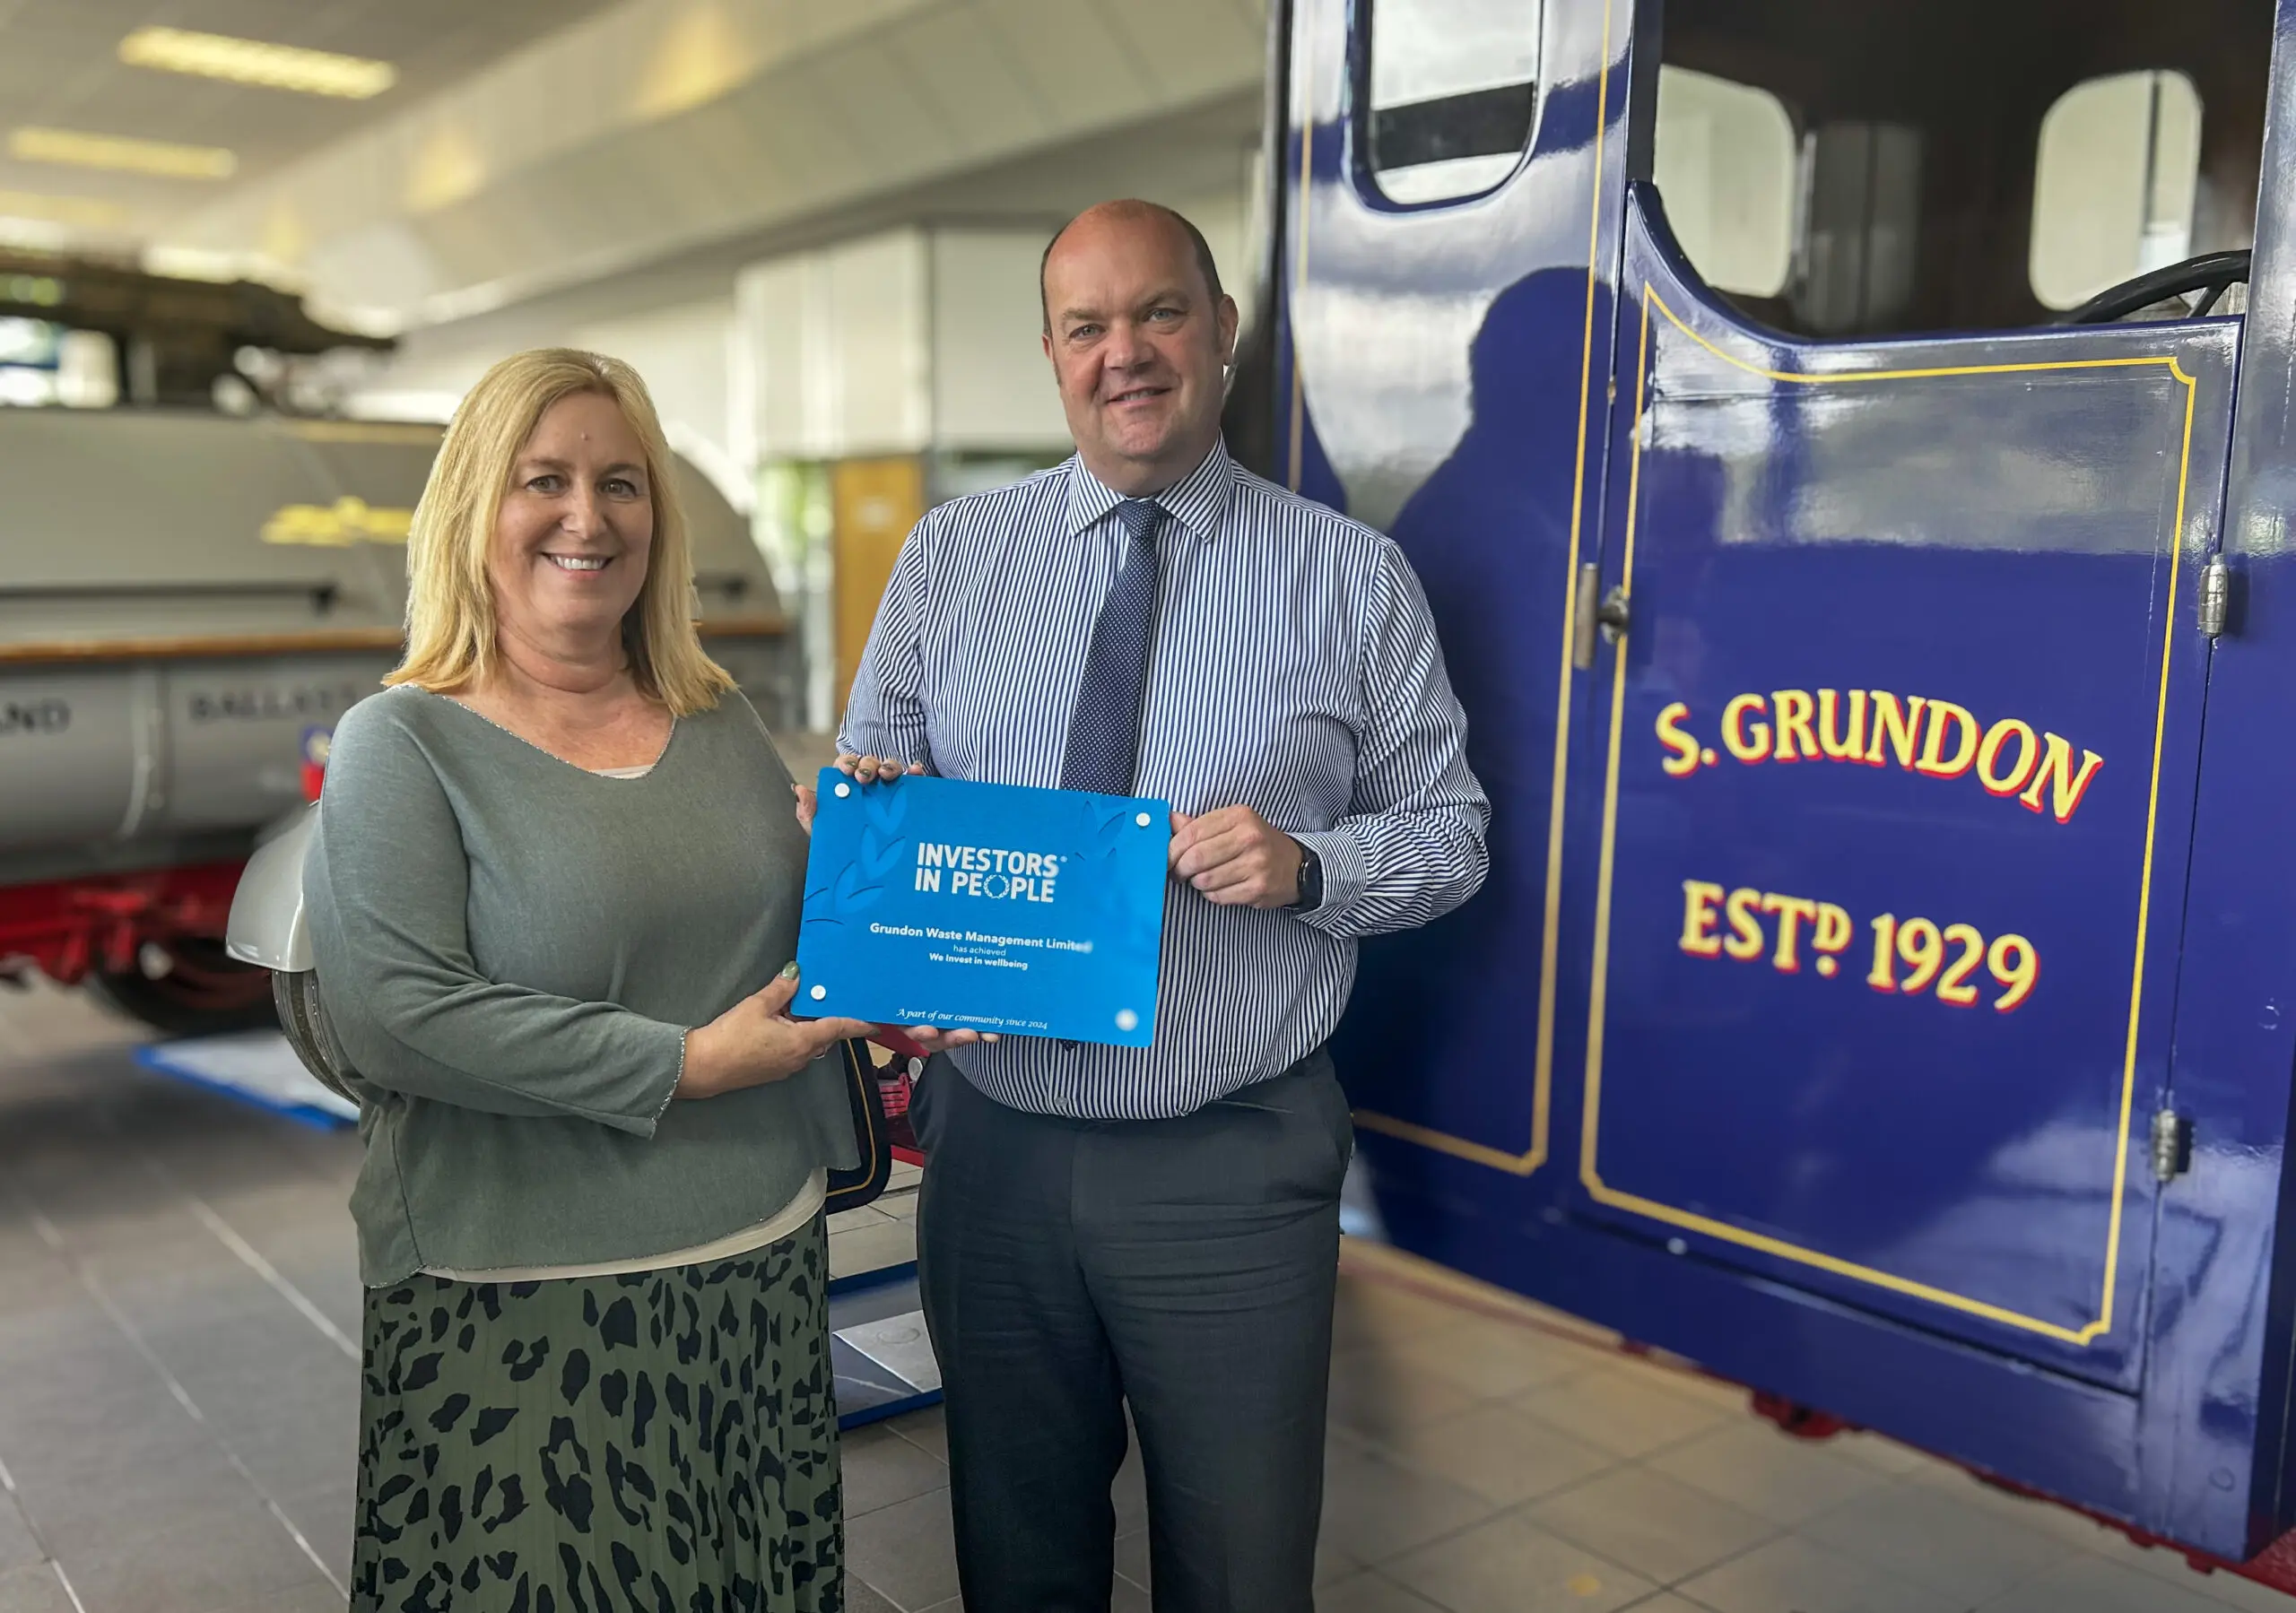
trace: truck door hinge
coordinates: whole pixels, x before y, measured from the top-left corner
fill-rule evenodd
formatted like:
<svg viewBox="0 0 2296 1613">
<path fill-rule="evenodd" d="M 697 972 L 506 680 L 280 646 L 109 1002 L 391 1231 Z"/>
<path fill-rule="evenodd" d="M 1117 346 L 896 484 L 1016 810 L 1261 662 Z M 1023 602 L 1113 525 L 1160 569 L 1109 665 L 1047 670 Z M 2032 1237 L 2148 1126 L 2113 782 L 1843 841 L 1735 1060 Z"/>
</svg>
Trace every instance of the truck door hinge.
<svg viewBox="0 0 2296 1613">
<path fill-rule="evenodd" d="M 1579 568 L 1573 599 L 1571 664 L 1578 672 L 1592 669 L 1595 660 L 1598 625 L 1600 570 L 1596 564 L 1587 563 Z"/>
<path fill-rule="evenodd" d="M 2204 635 L 2213 639 L 2224 634 L 2229 621 L 2231 585 L 2230 568 L 2221 554 L 2211 558 L 2202 568 L 2198 589 L 2198 628 Z"/>
<path fill-rule="evenodd" d="M 2166 1184 L 2191 1169 L 2192 1134 L 2190 1122 L 2171 1109 L 2162 1109 L 2153 1116 L 2151 1128 L 2151 1154 L 2153 1174 L 2158 1181 Z"/>
</svg>

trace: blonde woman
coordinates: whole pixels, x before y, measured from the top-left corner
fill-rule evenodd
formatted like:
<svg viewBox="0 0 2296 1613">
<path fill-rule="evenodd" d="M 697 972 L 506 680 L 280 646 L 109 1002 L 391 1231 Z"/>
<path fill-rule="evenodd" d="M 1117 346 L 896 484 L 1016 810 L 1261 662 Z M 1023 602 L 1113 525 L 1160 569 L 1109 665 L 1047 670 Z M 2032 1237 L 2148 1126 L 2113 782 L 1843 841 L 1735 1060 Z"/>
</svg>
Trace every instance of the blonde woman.
<svg viewBox="0 0 2296 1613">
<path fill-rule="evenodd" d="M 688 614 L 691 567 L 658 421 L 639 377 L 613 359 L 544 349 L 495 365 L 457 411 L 413 521 L 405 662 L 338 726 L 306 887 L 319 977 L 341 1045 L 362 1078 L 364 1165 L 353 1195 L 365 1292 L 363 1383 L 352 1609 L 735 1608 L 830 1613 L 843 1607 L 840 1490 L 825 1303 L 824 1169 L 854 1164 L 852 1130 L 833 1045 L 865 1025 L 787 1019 L 805 845 L 787 772 L 756 715 L 702 649 Z"/>
</svg>

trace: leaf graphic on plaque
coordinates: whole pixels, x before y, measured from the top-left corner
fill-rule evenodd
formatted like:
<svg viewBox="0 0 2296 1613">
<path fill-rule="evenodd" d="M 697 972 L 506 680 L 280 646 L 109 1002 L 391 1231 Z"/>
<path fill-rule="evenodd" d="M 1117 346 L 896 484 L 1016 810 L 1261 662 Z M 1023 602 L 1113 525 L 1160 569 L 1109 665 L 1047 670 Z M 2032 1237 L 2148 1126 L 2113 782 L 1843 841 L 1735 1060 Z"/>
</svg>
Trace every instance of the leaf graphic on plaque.
<svg viewBox="0 0 2296 1613">
<path fill-rule="evenodd" d="M 865 789 L 861 793 L 861 802 L 868 827 L 889 837 L 896 836 L 905 817 L 907 807 L 907 797 L 896 785 L 890 785 L 874 789 Z"/>
<path fill-rule="evenodd" d="M 852 910 L 872 906 L 883 896 L 883 889 L 881 885 L 861 883 L 862 872 L 858 865 L 849 865 L 839 874 L 834 891 L 835 905 L 840 909 Z"/>
<path fill-rule="evenodd" d="M 900 860 L 904 843 L 882 837 L 874 825 L 864 828 L 857 865 L 870 876 L 881 880 L 892 872 Z"/>
<path fill-rule="evenodd" d="M 1104 892 L 1109 889 L 1105 874 L 1113 871 L 1122 852 L 1126 834 L 1136 831 L 1130 809 L 1119 803 L 1115 811 L 1097 805 L 1091 810 L 1089 820 L 1091 831 L 1088 849 L 1081 854 L 1088 856 L 1105 872 L 1100 883 Z"/>
</svg>

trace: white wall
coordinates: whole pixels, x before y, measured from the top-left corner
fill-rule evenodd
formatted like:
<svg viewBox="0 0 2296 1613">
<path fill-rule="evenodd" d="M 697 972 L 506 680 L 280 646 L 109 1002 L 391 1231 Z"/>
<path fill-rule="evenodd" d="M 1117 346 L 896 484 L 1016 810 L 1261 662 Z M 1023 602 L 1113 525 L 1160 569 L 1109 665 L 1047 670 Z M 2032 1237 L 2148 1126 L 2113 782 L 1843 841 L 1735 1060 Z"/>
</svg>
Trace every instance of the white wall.
<svg viewBox="0 0 2296 1613">
<path fill-rule="evenodd" d="M 1247 166 L 1239 154 L 1237 186 L 1213 193 L 1180 196 L 1151 195 L 1146 198 L 1177 209 L 1196 225 L 1212 250 L 1225 291 L 1237 301 L 1243 328 L 1252 318 L 1257 265 L 1251 238 L 1255 210 Z"/>
<path fill-rule="evenodd" d="M 729 377 L 735 316 L 734 299 L 725 297 L 574 327 L 568 344 L 619 358 L 631 364 L 646 381 L 673 447 L 695 463 L 739 508 L 747 509 L 752 495 L 752 484 L 735 449 L 730 429 Z"/>
<path fill-rule="evenodd" d="M 1032 454 L 1065 448 L 1068 434 L 1040 343 L 1039 260 L 1051 224 L 1025 227 L 934 226 L 899 230 L 830 247 L 778 257 L 744 269 L 736 281 L 731 440 L 756 462 L 927 451 Z M 1178 207 L 1203 230 L 1228 289 L 1248 320 L 1253 280 L 1245 166 L 1239 160 L 1237 186 L 1209 195 L 1152 198 Z"/>
<path fill-rule="evenodd" d="M 349 402 L 350 412 L 369 417 L 445 420 L 459 399 L 492 363 L 512 351 L 542 345 L 566 345 L 608 354 L 631 363 L 646 381 L 673 445 L 702 469 L 737 507 L 746 509 L 753 494 L 731 429 L 731 369 L 735 299 L 729 293 L 662 307 L 581 318 L 522 320 L 512 328 L 483 321 L 470 330 L 422 333 Z"/>
<path fill-rule="evenodd" d="M 935 232 L 933 258 L 933 383 L 937 445 L 952 450 L 1025 452 L 1065 443 L 1068 436 L 1048 366 L 1040 351 L 1041 314 L 1036 278 L 1046 232 L 951 230 Z"/>
<path fill-rule="evenodd" d="M 922 231 L 904 229 L 751 265 L 736 277 L 732 426 L 737 451 L 752 464 L 783 458 L 828 458 L 914 451 L 931 438 L 927 243 Z"/>
<path fill-rule="evenodd" d="M 603 282 L 594 293 L 524 304 L 455 325 L 411 333 L 400 351 L 351 402 L 352 412 L 375 417 L 443 419 L 487 367 L 510 351 L 544 344 L 577 345 L 627 360 L 646 379 L 675 446 L 703 467 L 739 508 L 751 507 L 754 466 L 768 461 L 929 451 L 1032 455 L 1066 451 L 1067 433 L 1039 342 L 1038 260 L 1055 220 L 1022 226 L 909 226 L 772 258 L 727 274 L 716 292 L 690 277 L 671 286 Z M 1150 196 L 1179 208 L 1205 231 L 1229 291 L 1248 308 L 1254 285 L 1248 166 L 1239 154 L 1235 185 L 1208 193 Z"/>
<path fill-rule="evenodd" d="M 905 229 L 752 265 L 738 277 L 736 354 L 735 436 L 756 463 L 785 458 L 833 458 L 945 449 L 1033 449 L 1065 442 L 1066 433 L 1037 346 L 1041 322 L 1033 285 L 1042 231 Z"/>
</svg>

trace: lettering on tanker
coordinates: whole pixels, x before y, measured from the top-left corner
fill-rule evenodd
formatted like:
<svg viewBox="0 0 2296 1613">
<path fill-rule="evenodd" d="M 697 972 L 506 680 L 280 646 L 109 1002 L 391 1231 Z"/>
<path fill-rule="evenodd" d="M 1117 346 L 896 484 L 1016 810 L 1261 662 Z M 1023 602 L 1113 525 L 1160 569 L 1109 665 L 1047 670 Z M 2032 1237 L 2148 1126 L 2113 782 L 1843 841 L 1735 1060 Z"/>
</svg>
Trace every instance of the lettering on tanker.
<svg viewBox="0 0 2296 1613">
<path fill-rule="evenodd" d="M 71 725 L 72 715 L 71 707 L 62 699 L 49 698 L 31 700 L 0 702 L 0 735 L 15 733 L 50 734 L 62 733 Z"/>
<path fill-rule="evenodd" d="M 1764 957 L 1779 975 L 1799 975 L 1805 952 L 1815 958 L 1815 975 L 1831 980 L 1841 972 L 1841 960 L 1857 929 L 1848 909 L 1836 903 L 1693 879 L 1683 880 L 1683 924 L 1675 945 L 1689 957 L 1750 963 Z M 1999 1012 L 2012 1012 L 2030 998 L 2041 974 L 2039 949 L 2024 935 L 2007 932 L 1989 939 L 1972 925 L 1882 913 L 1869 918 L 1872 964 L 1864 978 L 1870 989 L 1887 995 L 1918 996 L 1934 986 L 1935 999 L 1953 1007 L 1975 1007 L 1981 991 L 1972 978 L 1982 966 L 2003 988 L 1991 1005 Z"/>
<path fill-rule="evenodd" d="M 1658 713 L 1654 732 L 1665 754 L 1660 764 L 1669 776 L 1686 778 L 1728 758 L 1744 766 L 1827 761 L 1903 769 L 1943 781 L 1971 776 L 1988 794 L 2010 799 L 2061 824 L 2070 821 L 2104 764 L 2100 756 L 2066 739 L 2013 716 L 1984 723 L 1967 707 L 1948 700 L 1880 690 L 1820 689 L 1738 694 L 1725 704 L 1718 724 L 1720 750 L 1700 740 L 1690 726 L 1693 715 L 1687 703 L 1674 701 Z"/>
</svg>

